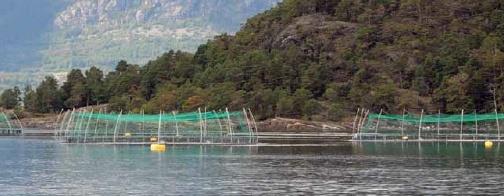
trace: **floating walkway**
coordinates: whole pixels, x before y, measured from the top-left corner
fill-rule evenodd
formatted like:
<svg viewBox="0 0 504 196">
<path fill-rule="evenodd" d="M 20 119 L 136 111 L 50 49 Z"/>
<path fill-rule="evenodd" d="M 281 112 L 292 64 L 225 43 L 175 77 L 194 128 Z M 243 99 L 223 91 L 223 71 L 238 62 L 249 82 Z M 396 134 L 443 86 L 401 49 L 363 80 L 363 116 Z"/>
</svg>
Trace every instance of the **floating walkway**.
<svg viewBox="0 0 504 196">
<path fill-rule="evenodd" d="M 253 144 L 257 143 L 257 126 L 253 115 L 250 110 L 243 109 L 243 111 L 231 112 L 226 109 L 225 111 L 205 111 L 200 109 L 197 112 L 185 113 L 170 112 L 170 113 L 161 112 L 156 115 L 139 114 L 109 113 L 90 111 L 68 111 L 63 116 L 59 131 L 56 134 L 57 138 L 66 143 L 87 143 L 110 144 L 148 144 L 153 143 L 176 144 Z"/>
</svg>

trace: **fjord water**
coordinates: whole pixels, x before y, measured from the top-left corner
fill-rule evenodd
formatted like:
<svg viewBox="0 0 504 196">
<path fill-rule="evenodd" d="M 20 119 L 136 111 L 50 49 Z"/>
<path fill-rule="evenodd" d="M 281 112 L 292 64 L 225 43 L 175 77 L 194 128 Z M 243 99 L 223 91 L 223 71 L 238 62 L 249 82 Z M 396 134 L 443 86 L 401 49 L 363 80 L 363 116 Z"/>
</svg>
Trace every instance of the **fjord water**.
<svg viewBox="0 0 504 196">
<path fill-rule="evenodd" d="M 167 153 L 152 153 L 147 146 L 73 145 L 61 144 L 51 140 L 39 140 L 4 138 L 0 140 L 0 195 L 197 195 L 208 194 L 212 195 L 225 194 L 247 195 L 252 194 L 286 194 L 291 195 L 348 193 L 353 194 L 446 194 L 450 193 L 471 194 L 499 193 L 503 191 L 504 155 L 499 144 L 495 144 L 493 149 L 489 150 L 484 149 L 481 143 L 447 143 L 443 142 L 423 143 L 412 142 L 396 143 L 338 143 L 328 146 L 183 146 L 168 146 Z"/>
</svg>

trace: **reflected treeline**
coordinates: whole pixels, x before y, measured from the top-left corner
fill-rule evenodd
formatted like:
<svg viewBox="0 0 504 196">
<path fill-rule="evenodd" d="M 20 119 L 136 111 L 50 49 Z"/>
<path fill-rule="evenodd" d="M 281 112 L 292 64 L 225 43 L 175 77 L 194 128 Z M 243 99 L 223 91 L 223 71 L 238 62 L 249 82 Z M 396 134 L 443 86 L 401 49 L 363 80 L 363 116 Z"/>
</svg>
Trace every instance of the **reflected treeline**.
<svg viewBox="0 0 504 196">
<path fill-rule="evenodd" d="M 437 142 L 353 142 L 353 154 L 370 155 L 379 155 L 402 156 L 436 157 L 457 158 L 471 158 L 469 159 L 478 158 L 482 158 L 495 159 L 504 157 L 504 153 L 501 149 L 501 143 L 497 143 L 490 149 L 485 149 L 482 142 L 443 142 L 441 141 Z"/>
</svg>

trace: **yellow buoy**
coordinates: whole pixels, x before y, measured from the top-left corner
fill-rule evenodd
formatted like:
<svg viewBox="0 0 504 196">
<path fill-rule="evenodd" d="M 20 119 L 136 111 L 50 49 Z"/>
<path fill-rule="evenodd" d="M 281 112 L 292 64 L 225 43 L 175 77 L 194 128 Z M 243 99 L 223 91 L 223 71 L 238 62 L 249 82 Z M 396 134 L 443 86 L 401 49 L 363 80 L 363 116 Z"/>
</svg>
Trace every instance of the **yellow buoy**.
<svg viewBox="0 0 504 196">
<path fill-rule="evenodd" d="M 150 151 L 157 152 L 165 152 L 166 150 L 166 145 L 164 144 L 151 144 L 150 149 L 152 150 Z"/>
<path fill-rule="evenodd" d="M 404 136 L 403 135 L 402 140 L 408 140 L 410 138 L 408 136 Z"/>
<path fill-rule="evenodd" d="M 155 137 L 151 137 L 150 140 L 152 142 L 157 142 L 157 138 Z"/>
<path fill-rule="evenodd" d="M 493 146 L 493 142 L 489 140 L 488 140 L 484 142 L 484 147 L 488 149 L 492 148 Z"/>
</svg>

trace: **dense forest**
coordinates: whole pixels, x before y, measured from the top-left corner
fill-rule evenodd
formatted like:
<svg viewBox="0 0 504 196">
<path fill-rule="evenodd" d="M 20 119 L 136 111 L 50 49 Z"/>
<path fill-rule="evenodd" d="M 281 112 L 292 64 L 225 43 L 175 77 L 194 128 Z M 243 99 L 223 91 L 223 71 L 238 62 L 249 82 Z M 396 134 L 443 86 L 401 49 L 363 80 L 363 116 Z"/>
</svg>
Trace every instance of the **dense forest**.
<svg viewBox="0 0 504 196">
<path fill-rule="evenodd" d="M 399 113 L 405 108 L 411 111 L 422 109 L 432 112 L 458 113 L 462 109 L 481 112 L 493 112 L 495 103 L 501 112 L 504 108 L 504 2 L 500 0 L 285 0 L 276 7 L 249 19 L 236 35 L 220 35 L 200 46 L 194 54 L 170 51 L 143 66 L 133 65 L 121 60 L 114 71 L 106 74 L 94 67 L 85 71 L 71 70 L 65 83 L 59 86 L 54 78 L 48 77 L 35 89 L 24 88 L 24 110 L 35 112 L 50 112 L 96 104 L 108 103 L 111 110 L 156 113 L 160 110 L 175 110 L 188 111 L 203 107 L 211 109 L 251 107 L 263 119 L 277 116 L 323 120 L 336 120 L 353 113 L 361 106 L 377 112 L 381 109 L 388 113 Z M 5 91 L 1 99 L 4 107 L 15 108 L 21 92 L 18 88 Z"/>
</svg>

